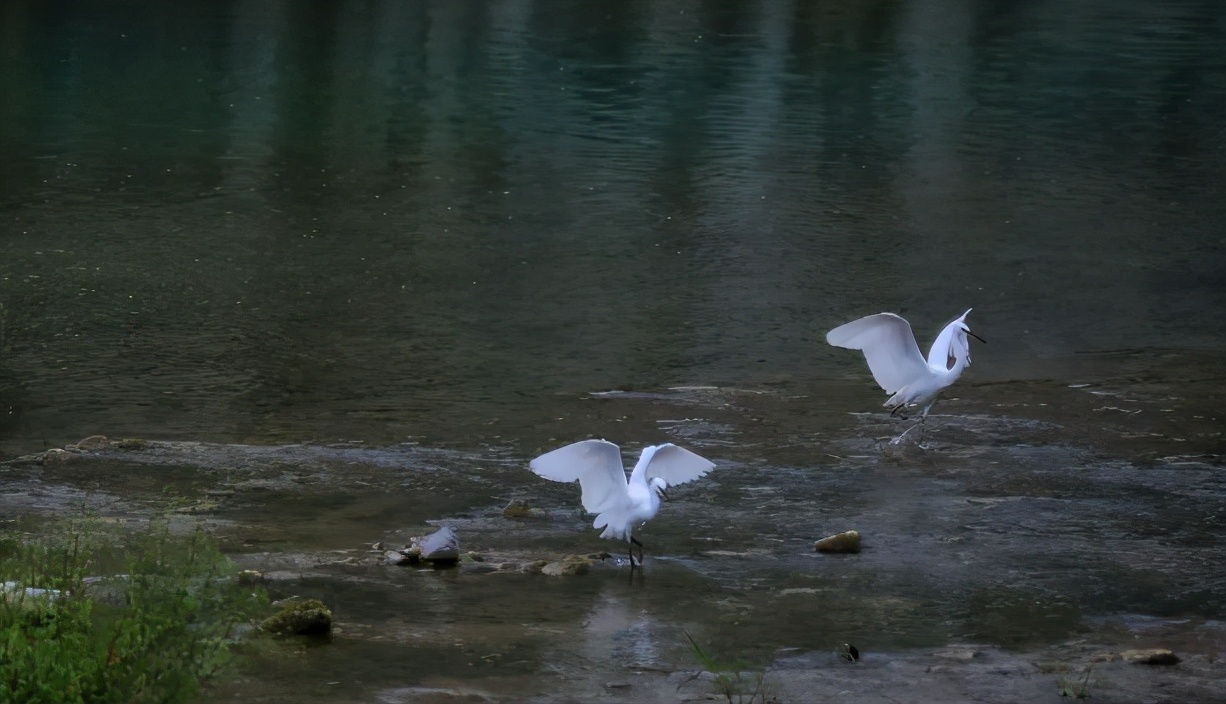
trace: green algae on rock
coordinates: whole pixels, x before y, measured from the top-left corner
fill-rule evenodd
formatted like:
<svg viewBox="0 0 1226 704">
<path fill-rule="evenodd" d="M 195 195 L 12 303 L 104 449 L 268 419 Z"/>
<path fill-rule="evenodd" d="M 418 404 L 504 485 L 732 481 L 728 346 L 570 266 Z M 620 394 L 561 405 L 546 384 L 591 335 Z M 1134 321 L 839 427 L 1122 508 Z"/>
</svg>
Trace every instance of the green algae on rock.
<svg viewBox="0 0 1226 704">
<path fill-rule="evenodd" d="M 317 599 L 294 600 L 285 606 L 277 613 L 262 622 L 261 628 L 270 634 L 283 636 L 296 635 L 327 636 L 332 632 L 332 613 L 329 608 Z"/>
</svg>

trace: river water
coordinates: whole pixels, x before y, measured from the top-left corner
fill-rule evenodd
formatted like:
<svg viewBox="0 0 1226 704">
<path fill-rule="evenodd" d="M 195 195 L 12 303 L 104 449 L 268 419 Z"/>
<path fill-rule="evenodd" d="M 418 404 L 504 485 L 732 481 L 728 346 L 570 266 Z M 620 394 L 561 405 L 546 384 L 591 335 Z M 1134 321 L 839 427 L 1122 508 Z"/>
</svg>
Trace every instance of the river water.
<svg viewBox="0 0 1226 704">
<path fill-rule="evenodd" d="M 672 439 L 714 459 L 721 468 L 648 527 L 664 576 L 631 591 L 611 573 L 516 603 L 528 587 L 437 585 L 434 604 L 501 604 L 570 630 L 604 622 L 588 639 L 593 660 L 613 658 L 661 621 L 761 653 L 778 647 L 821 648 L 846 637 L 895 649 L 969 639 L 1010 647 L 1056 642 L 1103 618 L 1222 618 L 1223 402 L 1226 398 L 1226 12 L 1218 2 L 609 2 L 4 2 L 0 21 L 0 459 L 62 445 L 93 433 L 254 448 L 292 444 L 365 448 L 359 457 L 291 457 L 334 473 L 334 504 L 237 506 L 226 518 L 283 528 L 276 550 L 326 550 L 452 521 L 488 550 L 525 549 L 523 535 L 555 547 L 602 548 L 568 511 L 578 492 L 538 482 L 523 466 L 534 454 L 582 437 L 607 437 L 628 447 Z M 882 442 L 906 427 L 877 413 L 883 400 L 858 354 L 824 345 L 826 329 L 883 309 L 909 317 L 924 347 L 944 322 L 971 306 L 970 326 L 989 341 L 973 348 L 974 364 L 934 411 L 929 450 L 894 451 Z M 849 526 L 866 532 L 866 559 L 839 575 L 810 552 L 812 539 Z M 468 478 L 423 494 L 388 476 L 406 512 L 359 484 L 390 465 L 412 478 L 425 466 Z M 529 498 L 557 519 L 509 538 L 495 510 L 509 497 Z M 541 646 L 520 670 L 576 676 L 558 653 Z M 330 662 L 341 670 L 394 656 L 363 639 L 359 651 Z M 619 630 L 593 613 L 653 617 Z M 819 614 L 805 599 L 837 595 Z"/>
</svg>

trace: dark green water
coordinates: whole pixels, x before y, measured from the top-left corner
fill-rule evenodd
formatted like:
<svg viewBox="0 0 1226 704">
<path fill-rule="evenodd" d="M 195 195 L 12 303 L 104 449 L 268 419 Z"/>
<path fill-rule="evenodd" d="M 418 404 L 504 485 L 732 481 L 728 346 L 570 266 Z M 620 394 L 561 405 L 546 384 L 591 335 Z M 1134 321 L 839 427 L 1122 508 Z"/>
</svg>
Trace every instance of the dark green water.
<svg viewBox="0 0 1226 704">
<path fill-rule="evenodd" d="M 973 305 L 972 324 L 993 343 L 976 356 L 977 379 L 1045 378 L 1062 357 L 1115 348 L 1226 350 L 1223 273 L 1226 65 L 1222 7 L 1215 2 L 1030 4 L 996 3 L 531 3 L 8 2 L 0 14 L 0 299 L 5 307 L 2 446 L 12 452 L 93 432 L 218 439 L 459 437 L 494 417 L 533 413 L 558 393 L 690 383 L 741 384 L 848 377 L 849 359 L 823 344 L 824 330 L 860 314 L 892 309 L 913 318 L 922 345 L 947 318 Z"/>
<path fill-rule="evenodd" d="M 255 444 L 360 440 L 376 454 L 324 465 L 339 476 L 416 460 L 377 451 L 408 440 L 461 453 L 434 466 L 472 480 L 433 505 L 406 488 L 407 515 L 347 484 L 334 512 L 275 496 L 223 517 L 267 526 L 274 551 L 350 547 L 436 519 L 459 521 L 482 549 L 528 549 L 496 524 L 462 524 L 518 494 L 556 509 L 576 499 L 569 487 L 543 486 L 521 464 L 541 450 L 593 434 L 631 445 L 673 438 L 717 459 L 724 473 L 653 525 L 663 565 L 645 589 L 629 591 L 609 572 L 540 593 L 532 580 L 433 582 L 424 602 L 404 603 L 405 577 L 307 582 L 336 603 L 356 639 L 310 654 L 307 674 L 336 680 L 357 669 L 372 690 L 427 676 L 390 676 L 404 651 L 439 658 L 453 638 L 486 641 L 530 683 L 543 671 L 567 680 L 594 663 L 675 658 L 681 626 L 762 653 L 777 647 L 824 648 L 839 638 L 902 648 L 966 639 L 1018 647 L 1067 639 L 1096 617 L 1220 618 L 1224 586 L 1207 566 L 1224 542 L 1221 469 L 1226 332 L 1226 11 L 1220 2 L 373 2 L 12 2 L 0 6 L 0 459 L 95 434 Z M 989 340 L 938 415 L 937 451 L 926 459 L 885 456 L 872 440 L 900 430 L 871 415 L 882 401 L 858 355 L 824 345 L 828 328 L 883 309 L 909 317 L 924 347 L 944 322 L 972 305 L 971 327 Z M 813 559 L 810 540 L 854 524 L 871 536 L 875 551 L 844 571 Z M 576 518 L 532 535 L 544 543 L 601 547 Z M 587 643 L 577 654 L 551 640 L 558 631 Z M 477 645 L 444 656 L 488 664 Z M 1186 551 L 1155 559 L 1171 535 Z M 673 386 L 720 387 L 690 396 Z M 590 396 L 614 388 L 644 395 Z"/>
</svg>

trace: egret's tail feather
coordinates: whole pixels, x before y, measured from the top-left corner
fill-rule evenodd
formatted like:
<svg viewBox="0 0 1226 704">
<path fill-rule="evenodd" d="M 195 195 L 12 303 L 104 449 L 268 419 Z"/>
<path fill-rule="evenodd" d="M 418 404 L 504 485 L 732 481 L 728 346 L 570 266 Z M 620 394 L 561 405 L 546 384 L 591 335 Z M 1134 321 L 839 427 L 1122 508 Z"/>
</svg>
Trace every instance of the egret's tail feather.
<svg viewBox="0 0 1226 704">
<path fill-rule="evenodd" d="M 623 520 L 619 516 L 612 512 L 605 512 L 598 515 L 593 522 L 593 528 L 604 528 L 600 536 L 601 538 L 610 539 L 618 538 L 623 539 L 628 539 L 630 534 L 630 528 L 629 521 Z"/>
</svg>

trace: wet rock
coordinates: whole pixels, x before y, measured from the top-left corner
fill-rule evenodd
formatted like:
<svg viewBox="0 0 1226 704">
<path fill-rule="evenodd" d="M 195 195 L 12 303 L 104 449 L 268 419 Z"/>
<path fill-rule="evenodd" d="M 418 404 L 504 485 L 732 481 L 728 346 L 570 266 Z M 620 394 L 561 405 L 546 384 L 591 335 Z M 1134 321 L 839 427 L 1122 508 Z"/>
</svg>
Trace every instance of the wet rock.
<svg viewBox="0 0 1226 704">
<path fill-rule="evenodd" d="M 1113 652 L 1101 652 L 1090 655 L 1089 662 L 1094 663 L 1106 663 L 1113 662 L 1120 659 L 1120 654 Z"/>
<path fill-rule="evenodd" d="M 546 563 L 540 570 L 541 573 L 548 576 L 575 576 L 587 574 L 591 565 L 591 560 L 583 556 L 577 556 L 572 555 L 566 557 L 559 561 Z"/>
<path fill-rule="evenodd" d="M 815 542 L 815 550 L 819 552 L 828 553 L 859 553 L 861 549 L 861 537 L 858 531 L 850 530 L 824 538 Z"/>
<path fill-rule="evenodd" d="M 59 599 L 62 595 L 61 591 L 56 589 L 48 589 L 32 587 L 24 587 L 15 581 L 6 581 L 0 584 L 0 591 L 7 595 L 16 596 L 18 597 L 23 596 L 29 599 L 34 600 L 41 599 L 45 601 L 53 601 Z"/>
<path fill-rule="evenodd" d="M 983 655 L 979 650 L 967 647 L 951 647 L 933 654 L 936 657 L 962 662 L 969 662 Z"/>
<path fill-rule="evenodd" d="M 58 448 L 52 448 L 44 452 L 41 457 L 40 463 L 44 465 L 59 463 L 60 462 L 73 460 L 78 458 L 78 454 Z"/>
<path fill-rule="evenodd" d="M 502 515 L 507 518 L 523 518 L 531 515 L 531 510 L 527 502 L 517 499 L 513 499 L 506 505 L 502 511 Z"/>
<path fill-rule="evenodd" d="M 420 559 L 437 563 L 456 563 L 459 559 L 459 541 L 455 531 L 449 527 L 445 527 L 434 533 L 420 540 L 416 543 L 420 550 Z"/>
<path fill-rule="evenodd" d="M 460 557 L 458 537 L 453 529 L 445 527 L 430 535 L 413 539 L 412 543 L 396 551 L 388 550 L 383 553 L 387 564 L 407 565 L 418 565 L 426 561 L 434 566 L 453 566 L 458 563 Z"/>
<path fill-rule="evenodd" d="M 538 560 L 522 564 L 520 567 L 520 571 L 531 574 L 537 574 L 541 573 L 546 565 L 551 564 L 547 561 L 543 560 Z"/>
<path fill-rule="evenodd" d="M 419 559 L 418 555 L 414 554 L 410 555 L 400 551 L 388 550 L 383 553 L 385 563 L 391 565 L 400 565 L 415 564 Z"/>
<path fill-rule="evenodd" d="M 305 600 L 292 600 L 285 604 L 278 613 L 265 620 L 261 625 L 264 630 L 275 635 L 302 635 L 325 636 L 332 634 L 332 612 L 321 602 L 314 599 Z"/>
<path fill-rule="evenodd" d="M 475 562 L 485 562 L 485 556 L 481 553 L 470 551 L 464 556 L 469 560 Z"/>
<path fill-rule="evenodd" d="M 260 572 L 256 570 L 247 569 L 239 571 L 237 578 L 239 584 L 246 586 L 260 583 L 264 581 L 264 575 Z"/>
<path fill-rule="evenodd" d="M 145 439 L 131 438 L 124 438 L 110 442 L 113 447 L 123 450 L 142 450 L 148 448 L 148 443 Z"/>
<path fill-rule="evenodd" d="M 92 435 L 81 440 L 75 444 L 75 449 L 82 451 L 94 451 L 108 448 L 110 445 L 110 441 L 105 435 Z"/>
<path fill-rule="evenodd" d="M 1124 660 L 1135 664 L 1156 665 L 1174 665 L 1180 663 L 1180 658 L 1169 649 L 1163 649 L 1156 648 L 1152 649 L 1133 649 L 1122 651 L 1119 656 Z"/>
</svg>

